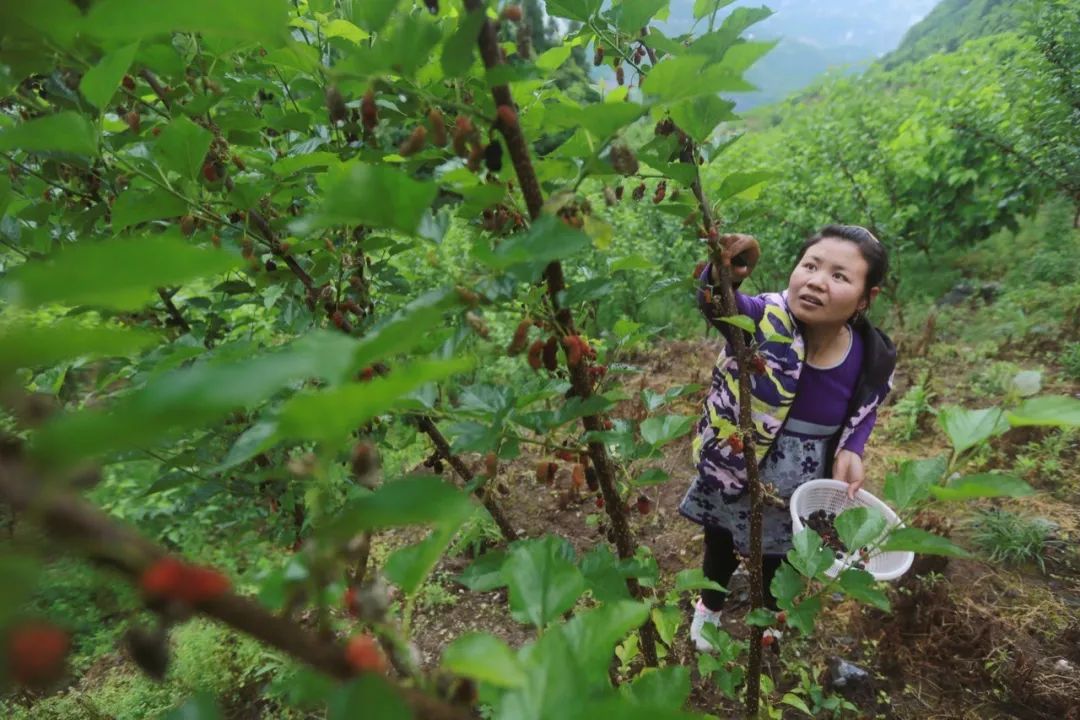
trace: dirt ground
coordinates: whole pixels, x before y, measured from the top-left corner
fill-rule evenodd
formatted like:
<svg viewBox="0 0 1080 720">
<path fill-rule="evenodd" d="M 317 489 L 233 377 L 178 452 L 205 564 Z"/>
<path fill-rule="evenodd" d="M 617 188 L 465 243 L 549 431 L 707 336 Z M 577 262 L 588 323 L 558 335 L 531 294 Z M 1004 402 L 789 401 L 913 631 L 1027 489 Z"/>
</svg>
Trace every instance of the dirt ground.
<svg viewBox="0 0 1080 720">
<path fill-rule="evenodd" d="M 1047 517 L 1058 525 L 1058 543 L 1048 553 L 1046 573 L 1035 567 L 1008 568 L 982 561 L 921 557 L 908 575 L 890 586 L 891 615 L 842 599 L 827 606 L 812 638 L 786 638 L 779 658 L 767 653 L 769 673 L 782 690 L 798 683 L 795 667 L 808 663 L 815 677 L 825 682 L 829 658 L 841 657 L 872 671 L 873 681 L 855 699 L 863 717 L 902 718 L 1020 718 L 1040 720 L 1080 718 L 1080 563 L 1074 542 L 1080 537 L 1080 497 L 1040 491 L 1036 496 L 1008 501 L 1008 508 Z M 552 488 L 535 482 L 535 456 L 524 456 L 500 469 L 498 501 L 523 537 L 554 533 L 567 538 L 581 555 L 605 539 L 585 519 L 597 512 L 591 494 L 574 497 L 564 476 Z M 510 619 L 505 591 L 470 593 L 452 580 L 469 562 L 468 558 L 447 558 L 435 572 L 448 598 L 419 607 L 414 617 L 415 638 L 426 666 L 435 666 L 447 642 L 470 630 L 492 632 L 516 647 L 534 637 L 531 629 Z M 689 436 L 664 447 L 664 457 L 654 464 L 672 477 L 667 483 L 646 489 L 655 509 L 646 516 L 631 513 L 635 538 L 653 550 L 664 584 L 679 571 L 700 565 L 702 536 L 697 526 L 682 519 L 675 510 L 692 477 Z M 714 337 L 698 341 L 664 344 L 644 356 L 627 359 L 642 371 L 624 382 L 628 391 L 646 388 L 659 392 L 688 383 L 706 384 L 718 349 Z M 910 443 L 894 443 L 887 432 L 891 407 L 885 407 L 867 451 L 868 491 L 879 492 L 885 473 L 907 458 L 925 457 L 946 450 L 944 439 L 931 428 L 924 438 Z M 707 679 L 698 678 L 696 656 L 687 636 L 691 606 L 684 600 L 685 621 L 667 660 L 693 668 L 692 708 L 726 718 L 738 712 Z M 747 635 L 741 618 L 749 607 L 745 574 L 736 574 L 725 614 L 724 627 L 736 637 Z M 1022 447 L 1047 433 L 1015 430 L 995 440 L 992 457 L 1004 464 Z M 955 365 L 939 364 L 935 369 L 936 385 L 961 389 L 970 370 L 958 359 Z M 918 522 L 937 531 L 963 535 L 961 516 L 926 515 Z M 660 412 L 697 415 L 703 391 L 676 400 Z M 1063 486 L 1080 488 L 1075 442 L 1064 459 L 1069 466 Z M 915 371 L 898 372 L 898 387 L 889 400 L 892 404 L 914 380 Z M 613 414 L 626 417 L 636 412 L 635 401 L 625 401 Z M 979 407 L 978 398 L 960 392 L 955 401 Z M 1077 387 L 1048 387 L 1043 392 L 1076 393 Z M 785 707 L 784 717 L 806 717 L 799 711 Z"/>
</svg>

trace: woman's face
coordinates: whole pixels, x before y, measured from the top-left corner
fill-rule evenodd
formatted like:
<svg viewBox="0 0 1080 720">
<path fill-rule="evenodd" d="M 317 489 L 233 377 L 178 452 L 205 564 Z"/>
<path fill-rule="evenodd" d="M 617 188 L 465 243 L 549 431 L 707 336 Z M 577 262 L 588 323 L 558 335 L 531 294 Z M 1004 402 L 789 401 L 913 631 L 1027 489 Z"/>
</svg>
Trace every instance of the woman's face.
<svg viewBox="0 0 1080 720">
<path fill-rule="evenodd" d="M 826 325 L 843 324 L 858 311 L 869 305 L 864 295 L 868 264 L 855 243 L 845 240 L 827 237 L 810 247 L 794 269 L 789 279 L 788 296 L 789 306 L 797 319 L 811 325 Z M 871 291 L 871 295 L 876 294 L 876 288 Z"/>
</svg>

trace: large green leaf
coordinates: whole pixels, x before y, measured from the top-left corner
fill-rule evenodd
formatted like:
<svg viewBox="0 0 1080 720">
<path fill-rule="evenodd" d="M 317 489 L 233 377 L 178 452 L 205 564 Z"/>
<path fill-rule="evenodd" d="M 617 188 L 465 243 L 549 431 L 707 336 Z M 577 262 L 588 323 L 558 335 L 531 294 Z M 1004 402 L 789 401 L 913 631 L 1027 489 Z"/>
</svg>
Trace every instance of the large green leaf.
<svg viewBox="0 0 1080 720">
<path fill-rule="evenodd" d="M 186 282 L 196 278 L 219 274 L 242 267 L 241 258 L 218 250 L 197 248 L 186 242 L 176 232 L 151 237 L 119 238 L 97 243 L 84 241 L 71 245 L 43 260 L 31 260 L 13 269 L 0 283 L 0 295 L 7 301 L 28 306 L 37 306 L 49 303 L 72 305 L 86 304 L 122 310 L 137 309 L 152 300 L 158 287 Z"/>
<path fill-rule="evenodd" d="M 187 212 L 188 206 L 184 200 L 163 189 L 156 188 L 146 191 L 128 189 L 118 195 L 113 206 L 111 218 L 113 231 L 118 233 L 127 228 L 147 221 L 180 216 Z"/>
<path fill-rule="evenodd" d="M 1080 399 L 1067 396 L 1042 396 L 1025 400 L 1021 405 L 1007 413 L 1007 420 L 1011 426 L 1029 426 L 1080 427 Z"/>
<path fill-rule="evenodd" d="M 565 539 L 548 534 L 545 538 L 521 542 L 512 547 L 503 568 L 503 572 L 509 587 L 511 612 L 514 618 L 521 622 L 528 622 L 538 627 L 545 626 L 571 607 L 586 588 L 585 579 L 573 561 L 573 549 Z"/>
<path fill-rule="evenodd" d="M 871 605 L 886 612 L 890 612 L 890 604 L 887 596 L 878 588 L 871 573 L 864 570 L 848 568 L 839 575 L 839 586 L 844 593 L 860 601 Z"/>
<path fill-rule="evenodd" d="M 629 697 L 639 704 L 659 708 L 679 708 L 684 706 L 691 691 L 690 672 L 688 668 L 678 665 L 670 665 L 641 673 L 628 684 L 623 684 L 619 688 L 624 697 Z"/>
<path fill-rule="evenodd" d="M 620 560 L 611 550 L 607 544 L 598 544 L 580 559 L 579 567 L 586 580 L 588 589 L 596 600 L 606 603 L 621 600 L 627 600 L 631 598 L 626 582 L 626 574 L 623 570 Z"/>
<path fill-rule="evenodd" d="M 203 361 L 190 367 L 157 376 L 140 389 L 123 397 L 108 408 L 87 408 L 59 417 L 41 429 L 33 439 L 35 451 L 51 462 L 63 464 L 113 450 L 143 447 L 160 441 L 173 432 L 185 429 L 204 428 L 237 409 L 253 406 L 292 383 L 318 377 L 330 382 L 341 382 L 357 342 L 339 333 L 318 332 L 310 334 L 277 351 L 252 358 Z"/>
<path fill-rule="evenodd" d="M 414 180 L 402 169 L 381 165 L 352 162 L 327 171 L 322 193 L 322 203 L 314 213 L 293 223 L 294 232 L 304 234 L 326 227 L 342 225 L 364 225 L 376 228 L 394 229 L 411 234 L 416 232 L 423 216 L 434 200 L 438 190 L 434 183 Z"/>
<path fill-rule="evenodd" d="M 805 582 L 802 576 L 787 562 L 782 562 L 776 571 L 770 584 L 770 590 L 778 602 L 778 606 L 784 609 L 791 609 L 794 600 L 805 587 Z"/>
<path fill-rule="evenodd" d="M 810 635 L 813 631 L 817 615 L 821 612 L 822 606 L 821 594 L 814 594 L 787 610 L 786 624 L 790 627 L 798 630 L 805 635 Z"/>
<path fill-rule="evenodd" d="M 852 553 L 878 539 L 887 527 L 887 520 L 883 514 L 875 508 L 869 507 L 852 507 L 840 513 L 835 520 L 835 527 L 840 538 Z"/>
<path fill-rule="evenodd" d="M 1019 497 L 1033 494 L 1034 490 L 1024 481 L 1009 475 L 989 473 L 981 473 L 962 477 L 950 481 L 947 485 L 931 487 L 930 491 L 939 500 L 952 501 L 979 498 L 1006 497 Z"/>
<path fill-rule="evenodd" d="M 459 24 L 453 35 L 444 42 L 441 60 L 444 75 L 449 78 L 457 77 L 466 74 L 475 61 L 480 29 L 487 16 L 483 11 L 465 13 L 459 16 Z"/>
<path fill-rule="evenodd" d="M 107 107 L 112 97 L 135 57 L 139 44 L 135 43 L 120 48 L 107 54 L 93 67 L 84 74 L 79 85 L 80 90 L 85 98 L 100 110 Z"/>
<path fill-rule="evenodd" d="M 674 440 L 687 434 L 692 428 L 696 418 L 691 416 L 673 415 L 648 418 L 640 424 L 640 430 L 642 437 L 646 442 L 655 447 L 660 447 Z"/>
<path fill-rule="evenodd" d="M 387 579 L 407 595 L 413 595 L 421 586 L 435 565 L 444 554 L 460 524 L 453 523 L 444 523 L 422 541 L 396 549 L 387 557 L 383 569 Z M 458 520 L 465 521 L 464 513 Z"/>
<path fill-rule="evenodd" d="M 468 497 L 458 489 L 433 476 L 418 476 L 386 483 L 371 493 L 349 503 L 322 532 L 327 538 L 342 538 L 363 531 L 418 524 L 434 524 L 441 528 L 455 527 L 472 512 L 474 507 Z"/>
<path fill-rule="evenodd" d="M 503 240 L 493 251 L 484 243 L 474 246 L 474 254 L 481 262 L 497 270 L 513 269 L 517 277 L 524 281 L 534 280 L 551 260 L 567 258 L 580 252 L 591 244 L 589 237 L 579 230 L 570 227 L 551 215 L 543 215 L 531 225 L 528 231 Z"/>
<path fill-rule="evenodd" d="M 43 325 L 22 322 L 0 325 L 0 377 L 20 367 L 33 368 L 52 365 L 61 361 L 83 357 L 100 357 L 125 356 L 154 345 L 162 340 L 157 334 L 142 330 L 113 327 L 90 326 L 83 322 L 69 319 L 59 319 Z"/>
<path fill-rule="evenodd" d="M 457 581 L 474 592 L 485 592 L 506 586 L 507 583 L 502 570 L 507 558 L 507 553 L 502 550 L 492 550 L 479 557 L 457 577 Z"/>
<path fill-rule="evenodd" d="M 632 35 L 640 31 L 640 29 L 648 24 L 650 20 L 662 10 L 668 7 L 670 0 L 633 0 L 629 2 L 624 2 L 619 5 L 620 11 L 618 25 L 620 31 Z"/>
<path fill-rule="evenodd" d="M 717 95 L 709 94 L 688 99 L 671 107 L 671 116 L 678 126 L 695 140 L 701 143 L 707 142 L 715 128 L 722 122 L 734 119 L 736 117 L 733 111 L 735 105 L 734 101 L 724 99 Z M 717 201 L 727 198 L 722 196 L 716 196 Z"/>
<path fill-rule="evenodd" d="M 96 155 L 98 151 L 98 139 L 95 130 L 82 115 L 72 111 L 65 111 L 33 119 L 0 131 L 0 151 L 19 150 L 30 152 L 61 152 L 82 155 Z"/>
<path fill-rule="evenodd" d="M 404 395 L 429 382 L 440 380 L 469 368 L 472 361 L 466 357 L 443 361 L 420 361 L 396 368 L 387 375 L 368 382 L 353 383 L 326 390 L 296 395 L 285 403 L 278 417 L 278 434 L 280 438 L 328 441 L 344 437 L 373 418 L 393 408 Z"/>
<path fill-rule="evenodd" d="M 526 676 L 515 655 L 505 643 L 491 634 L 472 632 L 457 637 L 443 652 L 442 665 L 448 670 L 458 675 L 501 687 L 519 687 L 525 683 Z"/>
<path fill-rule="evenodd" d="M 688 568 L 677 573 L 675 579 L 674 592 L 680 593 L 693 590 L 708 589 L 722 591 L 726 589 L 718 583 L 706 578 L 701 568 Z"/>
<path fill-rule="evenodd" d="M 179 116 L 168 124 L 161 133 L 154 146 L 154 151 L 165 169 L 178 173 L 181 177 L 190 180 L 195 179 L 200 172 L 213 139 L 211 132 L 197 125 L 185 116 Z"/>
<path fill-rule="evenodd" d="M 566 18 L 584 23 L 588 21 L 592 15 L 598 12 L 602 5 L 602 0 L 546 0 L 545 7 L 547 13 L 553 16 Z"/>
<path fill-rule="evenodd" d="M 946 538 L 918 528 L 908 527 L 894 530 L 887 541 L 881 548 L 886 551 L 908 551 L 924 554 L 941 555 L 964 558 L 972 556 L 969 552 Z"/>
<path fill-rule="evenodd" d="M 392 15 L 400 0 L 366 0 L 359 3 L 352 3 L 352 10 L 355 15 L 354 19 L 359 25 L 370 33 L 380 32 Z"/>
<path fill-rule="evenodd" d="M 185 0 L 181 2 L 147 2 L 143 0 L 99 0 L 90 7 L 85 26 L 86 32 L 98 38 L 129 41 L 177 32 L 187 32 L 272 43 L 283 42 L 287 36 L 287 5 L 276 0 Z"/>
<path fill-rule="evenodd" d="M 726 200 L 755 186 L 768 181 L 776 177 L 776 173 L 769 171 L 750 171 L 748 172 L 734 172 L 725 177 L 715 195 L 717 201 Z"/>
<path fill-rule="evenodd" d="M 956 453 L 960 453 L 1008 429 L 1008 424 L 1001 409 L 995 407 L 975 410 L 970 410 L 956 406 L 949 406 L 939 410 L 937 417 L 939 422 L 949 437 Z"/>
<path fill-rule="evenodd" d="M 778 44 L 780 40 L 756 41 L 739 42 L 729 48 L 722 58 L 722 62 L 725 67 L 733 71 L 742 72 L 746 70 L 759 59 L 770 51 Z"/>
<path fill-rule="evenodd" d="M 327 720 L 351 720 L 357 717 L 357 708 L 363 708 L 364 720 L 411 720 L 413 714 L 397 689 L 384 677 L 377 673 L 367 672 L 341 687 L 334 690 L 327 701 Z M 294 680 L 289 689 L 294 691 L 296 682 Z"/>
<path fill-rule="evenodd" d="M 725 7 L 730 4 L 734 0 L 695 0 L 693 7 L 693 15 L 695 19 L 700 19 L 707 15 Z"/>
<path fill-rule="evenodd" d="M 636 103 L 600 103 L 588 105 L 570 114 L 568 118 L 572 126 L 582 127 L 590 133 L 596 141 L 603 141 L 635 121 L 645 112 L 644 107 Z"/>
<path fill-rule="evenodd" d="M 939 483 L 945 474 L 947 467 L 947 458 L 942 455 L 933 458 L 905 461 L 900 467 L 898 473 L 888 475 L 885 482 L 883 494 L 895 507 L 897 511 L 902 511 L 917 502 L 929 496 L 931 486 Z"/>
<path fill-rule="evenodd" d="M 804 576 L 811 577 L 816 577 L 833 565 L 834 559 L 833 553 L 824 547 L 820 536 L 813 529 L 805 528 L 793 536 L 793 548 L 787 554 L 787 561 Z"/>
<path fill-rule="evenodd" d="M 589 682 L 602 682 L 607 674 L 615 645 L 631 631 L 644 623 L 649 616 L 649 606 L 644 603 L 627 600 L 605 603 L 600 607 L 577 613 L 562 629 L 573 651 L 579 668 Z"/>
</svg>

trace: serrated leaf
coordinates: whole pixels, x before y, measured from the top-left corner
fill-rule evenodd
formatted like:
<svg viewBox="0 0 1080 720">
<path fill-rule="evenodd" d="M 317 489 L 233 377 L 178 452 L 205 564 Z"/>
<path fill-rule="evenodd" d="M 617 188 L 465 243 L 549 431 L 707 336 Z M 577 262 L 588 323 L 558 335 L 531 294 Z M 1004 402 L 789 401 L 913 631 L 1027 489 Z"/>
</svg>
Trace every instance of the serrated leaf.
<svg viewBox="0 0 1080 720">
<path fill-rule="evenodd" d="M 852 553 L 868 545 L 880 537 L 885 530 L 888 522 L 885 516 L 877 508 L 867 507 L 852 507 L 843 511 L 836 517 L 834 525 L 840 538 Z"/>
<path fill-rule="evenodd" d="M 599 544 L 582 557 L 579 567 L 586 580 L 588 588 L 596 600 L 607 603 L 622 600 L 628 600 L 632 599 L 626 584 L 626 577 L 619 560 L 611 551 L 607 544 Z"/>
<path fill-rule="evenodd" d="M 352 162 L 328 170 L 322 191 L 322 202 L 313 213 L 293 223 L 293 231 L 299 234 L 307 234 L 326 227 L 341 225 L 364 225 L 377 228 L 395 229 L 408 234 L 415 234 L 425 213 L 433 202 L 438 190 L 433 182 L 413 180 L 404 170 L 388 166 Z"/>
<path fill-rule="evenodd" d="M 678 126 L 682 130 L 700 143 L 707 142 L 717 126 L 722 122 L 734 119 L 736 116 L 734 112 L 735 102 L 716 95 L 704 95 L 689 99 L 675 105 L 671 109 L 671 116 Z M 718 195 L 717 200 L 727 199 Z"/>
<path fill-rule="evenodd" d="M 967 500 L 977 498 L 1010 497 L 1019 497 L 1034 494 L 1034 490 L 1029 484 L 1018 478 L 1009 475 L 990 473 L 981 473 L 962 477 L 951 481 L 947 485 L 931 487 L 930 491 L 939 500 L 948 501 Z"/>
<path fill-rule="evenodd" d="M 786 611 L 786 625 L 799 631 L 805 635 L 810 635 L 813 631 L 816 619 L 822 608 L 822 600 L 820 595 L 812 595 Z"/>
<path fill-rule="evenodd" d="M 448 547 L 461 523 L 466 519 L 463 512 L 453 523 L 444 521 L 423 540 L 417 543 L 397 548 L 387 556 L 383 568 L 386 578 L 405 594 L 411 596 L 415 594 Z"/>
<path fill-rule="evenodd" d="M 883 492 L 885 499 L 890 501 L 898 511 L 902 511 L 917 502 L 929 496 L 930 487 L 939 483 L 947 470 L 947 458 L 943 455 L 934 458 L 905 461 L 900 467 L 898 473 L 887 475 Z"/>
<path fill-rule="evenodd" d="M 844 593 L 860 601 L 865 602 L 885 612 L 890 612 L 890 604 L 886 595 L 876 587 L 876 582 L 871 573 L 864 570 L 848 568 L 839 575 L 839 586 Z"/>
<path fill-rule="evenodd" d="M 182 240 L 177 232 L 150 237 L 119 238 L 96 243 L 82 242 L 70 245 L 42 260 L 31 260 L 13 269 L 0 283 L 0 294 L 9 302 L 32 307 L 52 303 L 71 305 L 86 304 L 120 310 L 138 309 L 156 297 L 156 288 L 242 268 L 241 258 L 218 250 L 197 248 Z"/>
<path fill-rule="evenodd" d="M 949 437 L 956 453 L 960 453 L 1004 431 L 1009 427 L 1001 409 L 995 407 L 975 410 L 970 410 L 956 406 L 949 406 L 939 410 L 937 417 L 939 422 Z"/>
<path fill-rule="evenodd" d="M 33 119 L 0 131 L 0 151 L 17 150 L 28 152 L 59 152 L 92 156 L 98 153 L 98 140 L 96 132 L 84 117 L 73 111 L 64 111 L 55 114 Z"/>
<path fill-rule="evenodd" d="M 679 415 L 668 415 L 659 417 L 648 418 L 640 424 L 640 432 L 644 441 L 655 447 L 661 447 L 689 433 L 697 419 L 696 417 Z"/>
<path fill-rule="evenodd" d="M 583 680 L 591 683 L 604 682 L 615 645 L 630 632 L 644 623 L 649 616 L 649 606 L 645 603 L 627 600 L 620 600 L 578 613 L 563 626 L 562 630 L 574 655 L 578 671 L 584 675 Z"/>
<path fill-rule="evenodd" d="M 521 687 L 526 681 L 526 676 L 516 656 L 502 640 L 490 634 L 473 632 L 458 637 L 443 651 L 442 666 L 456 674 L 500 687 Z"/>
<path fill-rule="evenodd" d="M 99 0 L 91 6 L 84 26 L 87 33 L 98 38 L 129 41 L 177 32 L 201 33 L 205 35 L 260 41 L 268 44 L 284 41 L 287 34 L 287 14 L 285 5 L 275 0 L 229 0 L 223 3 L 216 0 L 185 0 L 181 2 L 146 2 L 142 0 Z"/>
<path fill-rule="evenodd" d="M 752 171 L 748 172 L 735 172 L 726 176 L 715 194 L 717 201 L 721 201 L 737 195 L 752 187 L 768 181 L 776 177 L 776 173 L 769 171 Z"/>
<path fill-rule="evenodd" d="M 112 209 L 111 218 L 113 233 L 119 233 L 129 227 L 148 221 L 180 216 L 187 213 L 188 205 L 184 200 L 162 189 L 155 188 L 145 191 L 127 189 L 118 195 Z"/>
<path fill-rule="evenodd" d="M 591 15 L 599 12 L 603 0 L 546 0 L 545 7 L 547 13 L 553 16 L 566 18 L 584 23 L 588 21 Z"/>
<path fill-rule="evenodd" d="M 675 580 L 674 592 L 679 593 L 697 590 L 706 589 L 714 590 L 723 592 L 727 590 L 723 586 L 716 582 L 705 577 L 701 568 L 690 568 L 677 573 Z"/>
<path fill-rule="evenodd" d="M 457 581 L 469 589 L 478 592 L 485 592 L 506 586 L 506 581 L 502 572 L 507 556 L 507 552 L 503 550 L 492 550 L 479 557 L 457 577 Z"/>
<path fill-rule="evenodd" d="M 509 587 L 511 615 L 519 621 L 528 622 L 537 627 L 544 627 L 572 606 L 586 587 L 585 579 L 573 561 L 573 549 L 565 539 L 550 535 L 541 539 L 522 541 L 511 548 L 502 571 Z"/>
<path fill-rule="evenodd" d="M 208 151 L 213 140 L 213 136 L 211 132 L 197 125 L 185 116 L 181 115 L 172 121 L 164 128 L 154 144 L 153 151 L 166 169 L 175 172 L 185 179 L 190 180 L 196 179 L 200 173 Z"/>
<path fill-rule="evenodd" d="M 57 319 L 46 325 L 41 325 L 18 322 L 0 325 L 0 377 L 20 368 L 34 368 L 53 365 L 61 361 L 84 357 L 103 357 L 126 356 L 149 347 L 161 341 L 161 336 L 144 330 L 115 327 L 94 327 L 80 321 L 69 319 Z"/>
<path fill-rule="evenodd" d="M 1042 396 L 1025 400 L 1021 405 L 1007 413 L 1007 420 L 1013 427 L 1028 426 L 1080 427 L 1080 402 L 1077 398 L 1066 396 Z"/>
<path fill-rule="evenodd" d="M 105 55 L 98 63 L 84 74 L 79 85 L 80 91 L 86 99 L 100 110 L 108 106 L 115 92 L 134 59 L 140 44 L 134 43 L 118 49 Z"/>
<path fill-rule="evenodd" d="M 782 562 L 776 571 L 770 584 L 770 591 L 777 600 L 778 606 L 786 610 L 791 608 L 794 600 L 804 589 L 806 584 L 802 576 L 787 562 Z"/>
<path fill-rule="evenodd" d="M 547 71 L 553 71 L 559 67 L 568 60 L 574 47 L 569 44 L 563 44 L 550 48 L 539 56 L 534 63 L 537 68 Z"/>
<path fill-rule="evenodd" d="M 634 34 L 639 32 L 641 28 L 647 25 L 652 18 L 669 5 L 670 0 L 635 0 L 631 2 L 626 2 L 619 5 L 621 12 L 619 16 L 618 27 L 623 33 Z"/>
<path fill-rule="evenodd" d="M 896 529 L 891 533 L 889 538 L 881 549 L 885 551 L 909 551 L 923 554 L 940 555 L 963 558 L 971 557 L 971 553 L 946 538 L 918 528 L 906 527 Z"/>
<path fill-rule="evenodd" d="M 803 575 L 809 577 L 817 577 L 828 568 L 832 566 L 834 559 L 832 552 L 824 548 L 821 537 L 813 530 L 809 528 L 805 528 L 792 536 L 793 548 L 787 554 L 787 559 L 790 564 Z"/>
</svg>

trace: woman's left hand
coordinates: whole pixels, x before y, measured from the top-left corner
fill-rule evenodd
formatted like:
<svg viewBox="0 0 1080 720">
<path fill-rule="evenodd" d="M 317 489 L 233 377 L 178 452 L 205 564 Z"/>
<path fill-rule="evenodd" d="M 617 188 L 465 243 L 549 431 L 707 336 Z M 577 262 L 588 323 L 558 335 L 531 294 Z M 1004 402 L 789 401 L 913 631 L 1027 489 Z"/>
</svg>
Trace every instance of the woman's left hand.
<svg viewBox="0 0 1080 720">
<path fill-rule="evenodd" d="M 847 495 L 849 499 L 853 499 L 856 493 L 863 485 L 865 478 L 863 462 L 860 456 L 848 450 L 839 450 L 836 455 L 834 461 L 834 478 L 848 483 Z"/>
</svg>

